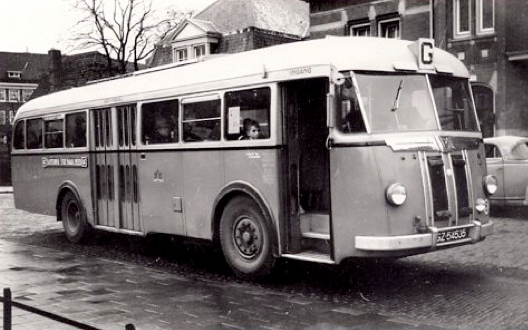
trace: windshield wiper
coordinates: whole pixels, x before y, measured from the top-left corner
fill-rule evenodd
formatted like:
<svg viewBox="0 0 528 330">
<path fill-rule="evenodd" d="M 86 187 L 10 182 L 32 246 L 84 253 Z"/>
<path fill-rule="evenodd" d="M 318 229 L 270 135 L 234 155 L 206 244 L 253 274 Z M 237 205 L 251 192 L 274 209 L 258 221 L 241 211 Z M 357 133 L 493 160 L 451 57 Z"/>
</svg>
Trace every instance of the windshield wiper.
<svg viewBox="0 0 528 330">
<path fill-rule="evenodd" d="M 401 79 L 397 90 L 396 96 L 394 101 L 393 106 L 391 109 L 392 112 L 396 111 L 399 107 L 399 100 L 402 88 L 403 88 L 404 80 L 405 79 Z"/>
</svg>

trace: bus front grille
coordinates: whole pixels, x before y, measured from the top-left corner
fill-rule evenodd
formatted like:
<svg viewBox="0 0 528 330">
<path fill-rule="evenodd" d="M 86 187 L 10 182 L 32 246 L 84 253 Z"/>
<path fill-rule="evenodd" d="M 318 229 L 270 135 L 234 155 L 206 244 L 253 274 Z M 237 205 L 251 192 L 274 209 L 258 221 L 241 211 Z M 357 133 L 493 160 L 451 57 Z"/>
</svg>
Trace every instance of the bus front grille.
<svg viewBox="0 0 528 330">
<path fill-rule="evenodd" d="M 432 199 L 432 213 L 433 225 L 439 228 L 466 224 L 470 221 L 473 212 L 470 203 L 467 174 L 467 164 L 462 154 L 449 156 L 447 153 L 443 155 L 435 155 L 427 157 L 427 163 L 430 187 L 430 195 Z"/>
</svg>

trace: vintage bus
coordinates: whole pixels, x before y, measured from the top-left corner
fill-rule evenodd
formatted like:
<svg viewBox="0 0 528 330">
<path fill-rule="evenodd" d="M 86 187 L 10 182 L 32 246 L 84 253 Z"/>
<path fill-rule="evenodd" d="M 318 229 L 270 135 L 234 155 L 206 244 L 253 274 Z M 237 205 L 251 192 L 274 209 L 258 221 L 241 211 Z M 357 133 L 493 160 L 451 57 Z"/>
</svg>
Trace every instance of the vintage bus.
<svg viewBox="0 0 528 330">
<path fill-rule="evenodd" d="M 31 212 L 56 215 L 71 242 L 81 242 L 95 229 L 142 236 L 159 233 L 203 239 L 218 244 L 237 276 L 258 278 L 267 275 L 278 257 L 336 265 L 348 258 L 401 257 L 478 242 L 492 233 L 493 225 L 489 218 L 489 197 L 497 188 L 495 177 L 487 175 L 484 150 L 466 68 L 460 61 L 425 38 L 414 42 L 379 38 L 334 37 L 270 47 L 264 49 L 144 70 L 121 78 L 97 82 L 34 99 L 21 107 L 15 118 L 12 151 L 13 184 L 16 207 Z M 258 138 L 246 135 L 249 125 Z"/>
</svg>

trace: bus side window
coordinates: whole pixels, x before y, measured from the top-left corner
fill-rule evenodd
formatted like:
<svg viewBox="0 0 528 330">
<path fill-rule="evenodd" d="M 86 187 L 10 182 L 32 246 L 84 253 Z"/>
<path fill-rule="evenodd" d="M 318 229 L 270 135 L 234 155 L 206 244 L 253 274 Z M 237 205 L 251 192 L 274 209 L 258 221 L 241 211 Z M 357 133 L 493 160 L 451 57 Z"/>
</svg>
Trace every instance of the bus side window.
<svg viewBox="0 0 528 330">
<path fill-rule="evenodd" d="M 86 112 L 67 115 L 66 116 L 66 147 L 86 147 Z"/>
<path fill-rule="evenodd" d="M 27 129 L 26 133 L 27 143 L 27 148 L 30 149 L 39 149 L 43 147 L 42 142 L 42 119 L 32 119 L 27 121 Z"/>
<path fill-rule="evenodd" d="M 220 124 L 220 100 L 218 99 L 192 103 L 187 103 L 183 105 L 183 140 L 186 142 L 213 141 L 217 141 L 221 139 Z"/>
<path fill-rule="evenodd" d="M 58 119 L 56 120 L 51 120 L 45 121 L 44 130 L 44 138 L 45 136 L 44 142 L 46 148 L 63 148 L 63 119 Z"/>
<path fill-rule="evenodd" d="M 225 95 L 225 135 L 227 140 L 238 140 L 247 138 L 244 126 L 244 122 L 252 121 L 258 123 L 260 131 L 259 135 L 259 139 L 268 139 L 270 136 L 270 107 L 271 89 L 267 88 L 262 88 L 228 92 Z"/>
<path fill-rule="evenodd" d="M 142 104 L 142 143 L 148 145 L 153 144 L 174 143 L 179 141 L 178 128 L 178 117 L 179 107 L 178 100 L 165 101 Z"/>
<path fill-rule="evenodd" d="M 17 123 L 14 130 L 13 143 L 13 148 L 18 150 L 23 149 L 24 149 L 25 142 L 24 127 L 25 122 L 22 120 Z"/>
</svg>

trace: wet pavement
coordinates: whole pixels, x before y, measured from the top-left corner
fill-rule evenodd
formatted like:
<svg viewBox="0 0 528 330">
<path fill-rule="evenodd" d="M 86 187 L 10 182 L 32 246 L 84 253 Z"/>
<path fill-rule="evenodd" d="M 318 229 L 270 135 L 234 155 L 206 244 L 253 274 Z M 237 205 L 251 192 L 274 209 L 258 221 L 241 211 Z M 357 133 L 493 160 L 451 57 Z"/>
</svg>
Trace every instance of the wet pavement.
<svg viewBox="0 0 528 330">
<path fill-rule="evenodd" d="M 103 249 L 123 249 L 126 239 L 120 242 L 118 247 L 104 243 L 109 236 L 104 236 L 95 247 L 85 247 L 80 253 L 59 244 L 53 249 L 50 241 L 63 240 L 61 224 L 56 222 L 54 217 L 33 215 L 13 208 L 11 194 L 0 194 L 0 288 L 11 288 L 13 300 L 64 316 L 103 329 L 125 329 L 125 324 L 131 323 L 138 329 L 396 329 L 528 329 L 528 316 L 525 311 L 528 304 L 528 238 L 528 222 L 523 216 L 497 219 L 496 233 L 481 244 L 403 259 L 387 267 L 367 268 L 365 273 L 347 283 L 321 268 L 317 274 L 304 264 L 292 264 L 285 266 L 294 276 L 282 270 L 285 280 L 261 284 L 241 281 L 219 273 L 207 274 L 208 270 L 202 271 L 177 270 L 98 253 Z M 13 329 L 75 329 L 51 320 L 14 308 Z M 203 258 L 201 253 L 191 253 L 186 258 Z M 306 286 L 300 289 L 296 281 Z"/>
</svg>

